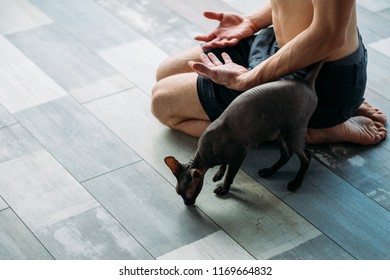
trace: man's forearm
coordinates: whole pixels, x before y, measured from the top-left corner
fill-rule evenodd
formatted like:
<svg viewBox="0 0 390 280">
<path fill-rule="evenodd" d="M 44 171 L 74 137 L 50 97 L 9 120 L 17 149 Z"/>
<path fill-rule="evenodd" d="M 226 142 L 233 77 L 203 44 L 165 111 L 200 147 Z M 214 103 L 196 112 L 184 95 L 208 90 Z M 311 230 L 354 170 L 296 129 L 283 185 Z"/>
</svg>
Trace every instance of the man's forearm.
<svg viewBox="0 0 390 280">
<path fill-rule="evenodd" d="M 263 62 L 247 73 L 244 81 L 242 87 L 245 90 L 264 83 L 272 81 L 303 68 L 327 57 L 334 51 L 335 47 L 330 45 L 328 40 L 323 36 L 318 33 L 314 32 L 311 35 L 309 30 L 306 30 L 283 47 L 275 54 Z"/>
</svg>

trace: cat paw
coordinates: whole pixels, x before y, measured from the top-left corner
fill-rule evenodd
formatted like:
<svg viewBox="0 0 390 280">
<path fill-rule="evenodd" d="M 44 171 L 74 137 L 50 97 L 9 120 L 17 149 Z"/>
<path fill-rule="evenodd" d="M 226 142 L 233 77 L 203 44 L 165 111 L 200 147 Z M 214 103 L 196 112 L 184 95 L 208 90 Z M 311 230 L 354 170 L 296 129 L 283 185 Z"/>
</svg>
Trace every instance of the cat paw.
<svg viewBox="0 0 390 280">
<path fill-rule="evenodd" d="M 263 178 L 266 178 L 271 176 L 275 173 L 272 169 L 268 168 L 263 168 L 265 169 L 261 169 L 258 171 L 258 175 Z"/>
<path fill-rule="evenodd" d="M 226 195 L 229 191 L 229 189 L 226 189 L 222 186 L 220 186 L 214 189 L 214 193 L 220 196 L 222 196 Z"/>
<path fill-rule="evenodd" d="M 290 181 L 287 185 L 287 189 L 290 191 L 297 191 L 300 187 L 302 183 L 301 181 L 294 180 Z"/>
<path fill-rule="evenodd" d="M 215 182 L 219 181 L 224 177 L 226 169 L 226 165 L 221 165 L 219 169 L 215 174 L 213 178 L 213 182 Z"/>
<path fill-rule="evenodd" d="M 223 177 L 224 175 L 225 174 L 219 171 L 214 175 L 214 176 L 212 180 L 214 181 L 212 182 L 217 182 L 221 180 Z"/>
</svg>

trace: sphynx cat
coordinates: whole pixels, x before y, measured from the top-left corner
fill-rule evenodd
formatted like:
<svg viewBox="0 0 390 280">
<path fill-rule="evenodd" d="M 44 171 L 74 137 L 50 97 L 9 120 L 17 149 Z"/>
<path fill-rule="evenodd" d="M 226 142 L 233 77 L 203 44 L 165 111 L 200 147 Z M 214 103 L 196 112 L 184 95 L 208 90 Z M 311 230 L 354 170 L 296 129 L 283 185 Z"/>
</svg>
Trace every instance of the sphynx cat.
<svg viewBox="0 0 390 280">
<path fill-rule="evenodd" d="M 228 165 L 228 170 L 223 184 L 214 190 L 217 195 L 222 196 L 227 194 L 240 167 L 250 149 L 267 141 L 278 141 L 281 155 L 277 162 L 269 168 L 259 170 L 258 174 L 262 177 L 269 177 L 289 161 L 294 152 L 300 158 L 300 167 L 294 179 L 287 184 L 288 191 L 296 191 L 301 185 L 309 165 L 311 156 L 305 145 L 305 135 L 309 120 L 317 105 L 317 97 L 315 91 L 315 80 L 324 62 L 315 63 L 305 79 L 299 80 L 279 80 L 260 85 L 246 91 L 237 97 L 220 116 L 220 117 L 210 124 L 198 141 L 198 148 L 194 157 L 189 163 L 183 164 L 171 156 L 165 158 L 165 162 L 171 170 L 177 179 L 176 191 L 183 198 L 185 205 L 193 205 L 202 188 L 205 174 L 210 167 L 222 165 L 213 178 L 214 183 L 222 179 Z"/>
</svg>

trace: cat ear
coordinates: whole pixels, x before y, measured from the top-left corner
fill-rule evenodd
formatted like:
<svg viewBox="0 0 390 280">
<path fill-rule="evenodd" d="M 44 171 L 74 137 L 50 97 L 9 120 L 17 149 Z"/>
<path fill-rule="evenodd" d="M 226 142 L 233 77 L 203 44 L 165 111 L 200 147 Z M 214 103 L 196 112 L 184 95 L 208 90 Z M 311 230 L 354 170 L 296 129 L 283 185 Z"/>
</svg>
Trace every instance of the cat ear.
<svg viewBox="0 0 390 280">
<path fill-rule="evenodd" d="M 173 174 L 174 174 L 176 178 L 178 178 L 180 171 L 181 166 L 180 162 L 175 159 L 174 157 L 170 156 L 169 156 L 164 159 L 164 160 L 166 164 L 171 170 Z"/>
</svg>

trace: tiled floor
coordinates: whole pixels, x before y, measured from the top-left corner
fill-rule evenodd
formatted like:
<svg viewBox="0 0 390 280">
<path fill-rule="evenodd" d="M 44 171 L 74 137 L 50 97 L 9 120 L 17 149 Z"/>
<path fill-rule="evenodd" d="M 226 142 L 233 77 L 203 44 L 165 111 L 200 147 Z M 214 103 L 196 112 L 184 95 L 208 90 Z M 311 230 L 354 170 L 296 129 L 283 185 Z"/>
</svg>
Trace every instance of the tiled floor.
<svg viewBox="0 0 390 280">
<path fill-rule="evenodd" d="M 230 194 L 222 199 L 214 195 L 210 171 L 195 207 L 186 208 L 174 190 L 174 178 L 162 160 L 166 155 L 174 155 L 183 161 L 190 159 L 195 150 L 197 140 L 165 128 L 149 112 L 151 91 L 157 64 L 169 55 L 194 45 L 193 36 L 211 29 L 215 23 L 202 19 L 202 10 L 215 10 L 248 12 L 260 6 L 264 1 L 235 0 L 197 1 L 189 2 L 177 0 L 0 0 L 0 259 L 390 259 L 390 143 L 388 139 L 378 145 L 367 147 L 345 144 L 311 146 L 315 156 L 303 187 L 296 194 L 285 191 L 284 184 L 292 175 L 298 164 L 296 158 L 271 179 L 263 180 L 256 175 L 257 169 L 275 160 L 277 153 L 272 145 L 266 145 L 250 153 L 236 179 Z M 369 72 L 367 99 L 390 115 L 390 1 L 358 0 L 359 27 L 369 52 Z"/>
</svg>

